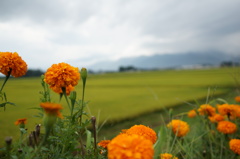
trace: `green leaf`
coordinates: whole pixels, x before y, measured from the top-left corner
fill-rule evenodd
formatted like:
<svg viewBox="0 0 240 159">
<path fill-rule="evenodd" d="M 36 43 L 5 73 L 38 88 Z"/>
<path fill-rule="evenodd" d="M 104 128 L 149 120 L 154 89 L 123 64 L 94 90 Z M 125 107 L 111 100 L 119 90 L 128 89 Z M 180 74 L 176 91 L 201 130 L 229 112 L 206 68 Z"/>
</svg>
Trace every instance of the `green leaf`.
<svg viewBox="0 0 240 159">
<path fill-rule="evenodd" d="M 27 109 L 31 109 L 42 110 L 42 108 L 40 107 L 32 107 Z"/>
<path fill-rule="evenodd" d="M 18 159 L 18 157 L 14 155 L 12 155 L 11 158 L 14 159 Z"/>
<path fill-rule="evenodd" d="M 44 151 L 49 151 L 49 149 L 45 147 L 41 147 L 41 150 Z"/>
<path fill-rule="evenodd" d="M 91 132 L 88 130 L 86 130 L 87 137 L 86 146 L 87 149 L 90 148 L 91 144 Z"/>
<path fill-rule="evenodd" d="M 2 103 L 1 105 L 0 103 L 0 107 L 5 107 L 6 103 Z"/>
<path fill-rule="evenodd" d="M 21 133 L 26 134 L 27 132 L 28 131 L 24 128 L 20 128 Z"/>
<path fill-rule="evenodd" d="M 17 106 L 13 103 L 9 102 L 3 102 L 5 103 L 1 103 L 0 106 L 1 107 L 5 107 L 7 103 L 8 104 L 10 105 Z"/>
</svg>

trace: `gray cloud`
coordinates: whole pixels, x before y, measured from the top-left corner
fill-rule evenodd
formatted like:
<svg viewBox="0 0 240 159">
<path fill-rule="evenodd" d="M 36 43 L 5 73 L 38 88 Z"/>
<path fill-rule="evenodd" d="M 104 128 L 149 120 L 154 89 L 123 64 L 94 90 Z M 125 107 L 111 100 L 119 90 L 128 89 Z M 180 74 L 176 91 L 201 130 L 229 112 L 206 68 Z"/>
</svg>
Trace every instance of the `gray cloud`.
<svg viewBox="0 0 240 159">
<path fill-rule="evenodd" d="M 239 53 L 240 46 L 237 41 L 240 41 L 240 21 L 238 17 L 240 14 L 239 5 L 240 7 L 240 0 L 205 0 L 201 1 L 193 0 L 185 0 L 181 1 L 175 0 L 151 0 L 147 1 L 143 0 L 100 0 L 96 1 L 80 0 L 53 0 L 49 1 L 39 0 L 1 0 L 0 3 L 0 51 L 16 51 L 22 54 L 22 56 L 29 60 L 33 67 L 47 67 L 54 62 L 70 61 L 76 59 L 82 59 L 83 63 L 96 61 L 100 59 L 114 59 L 129 56 L 147 55 L 157 53 L 168 53 L 187 52 L 191 51 L 198 52 L 212 50 L 235 54 Z M 45 60 L 44 64 L 38 62 L 40 59 Z M 48 59 L 43 59 L 43 55 L 48 55 Z"/>
<path fill-rule="evenodd" d="M 65 23 L 67 22 L 80 23 L 87 19 L 94 11 L 96 9 L 97 5 L 96 3 L 92 3 L 89 1 L 77 1 L 55 0 L 48 1 L 40 0 L 21 0 L 23 1 L 15 0 L 1 0 L 0 4 L 0 20 L 6 21 L 18 19 L 26 19 L 35 23 Z"/>
<path fill-rule="evenodd" d="M 204 32 L 208 34 L 211 33 L 216 33 L 221 34 L 231 29 L 235 30 L 239 30 L 239 26 L 240 22 L 238 19 L 238 15 L 240 14 L 238 7 L 240 5 L 240 1 L 219 1 L 215 0 L 211 1 L 197 1 L 188 0 L 184 1 L 173 1 L 176 3 L 167 4 L 164 8 L 160 7 L 155 10 L 157 11 L 150 14 L 152 15 L 148 15 L 144 21 L 144 27 L 145 32 L 153 35 L 162 36 L 168 36 L 169 33 L 180 32 L 195 31 Z M 160 3 L 159 1 L 159 6 L 161 6 Z"/>
</svg>

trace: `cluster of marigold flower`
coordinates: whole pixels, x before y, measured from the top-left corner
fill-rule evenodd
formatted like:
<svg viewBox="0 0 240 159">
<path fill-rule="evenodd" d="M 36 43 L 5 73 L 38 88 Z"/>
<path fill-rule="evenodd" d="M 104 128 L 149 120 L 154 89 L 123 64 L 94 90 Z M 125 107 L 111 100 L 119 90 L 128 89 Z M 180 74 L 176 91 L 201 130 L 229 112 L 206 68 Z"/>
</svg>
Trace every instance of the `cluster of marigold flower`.
<svg viewBox="0 0 240 159">
<path fill-rule="evenodd" d="M 101 153 L 107 153 L 109 159 L 121 158 L 132 159 L 140 158 L 147 159 L 153 158 L 154 154 L 154 147 L 153 147 L 157 140 L 157 136 L 155 131 L 149 127 L 142 125 L 134 125 L 128 129 L 124 129 L 121 133 L 111 140 L 103 140 L 98 143 L 98 145 L 103 148 L 102 149 Z M 158 156 L 162 159 L 178 159 L 178 158 L 169 153 L 163 153 Z M 180 128 L 182 131 L 186 131 L 185 126 L 189 127 L 187 126 L 189 125 L 170 125 L 173 123 L 169 123 L 169 127 L 173 127 L 177 132 L 177 128 L 182 127 Z M 187 131 L 180 135 L 182 135 L 185 133 L 185 136 L 189 129 Z"/>
<path fill-rule="evenodd" d="M 126 130 L 123 129 L 121 133 L 111 140 L 101 140 L 98 144 L 102 149 L 101 154 L 107 154 L 109 159 L 120 158 L 132 159 L 137 158 L 153 158 L 154 154 L 154 145 L 157 140 L 156 132 L 152 129 L 143 125 L 136 125 Z M 210 121 L 217 124 L 217 130 L 224 134 L 231 134 L 236 132 L 237 128 L 236 124 L 230 121 L 240 117 L 240 105 L 235 105 L 223 104 L 217 106 L 217 109 L 209 104 L 204 104 L 197 110 L 191 110 L 188 114 L 189 117 L 195 117 L 197 114 L 202 115 L 207 115 Z M 80 73 L 78 69 L 66 63 L 61 63 L 57 64 L 54 64 L 48 69 L 44 75 L 44 80 L 54 92 L 61 94 L 69 95 L 70 93 L 78 83 L 80 79 Z M 27 65 L 15 51 L 14 53 L 8 52 L 0 52 L 0 72 L 7 76 L 19 77 L 25 75 L 27 70 Z M 50 129 L 58 118 L 63 118 L 60 110 L 64 108 L 60 104 L 47 102 L 45 103 L 39 103 L 45 112 L 45 119 L 44 121 L 45 129 Z M 179 137 L 184 137 L 190 131 L 189 125 L 184 121 L 175 119 L 167 124 L 167 127 L 172 130 L 173 134 Z M 232 151 L 240 155 L 240 139 L 231 139 L 229 144 Z M 176 159 L 178 158 L 169 153 L 164 153 L 159 156 L 162 159 Z M 20 128 L 24 128 L 27 120 L 26 118 L 16 120 L 15 124 L 20 126 Z M 236 101 L 240 102 L 240 97 L 236 97 Z"/>
<path fill-rule="evenodd" d="M 217 104 L 216 107 L 213 106 L 209 104 L 204 104 L 200 106 L 197 110 L 191 110 L 188 112 L 188 116 L 189 118 L 193 118 L 197 116 L 198 115 L 203 115 L 207 116 L 207 117 L 210 122 L 211 123 L 216 124 L 216 130 L 223 134 L 233 134 L 237 132 L 238 127 L 236 120 L 240 118 L 240 105 L 236 104 L 228 104 L 224 103 L 226 104 Z M 240 139 L 232 138 L 229 142 L 229 148 L 235 153 L 239 155 L 240 155 Z M 236 96 L 235 99 L 236 102 L 240 102 L 240 96 Z"/>
<path fill-rule="evenodd" d="M 78 83 L 80 79 L 80 73 L 78 68 L 62 62 L 58 64 L 54 64 L 49 68 L 48 69 L 44 75 L 44 80 L 50 87 L 53 91 L 60 94 L 65 92 L 68 96 L 70 93 Z M 0 52 L 0 72 L 5 75 L 7 80 L 10 75 L 14 77 L 20 77 L 26 74 L 27 70 L 27 65 L 25 61 L 19 56 L 17 52 L 11 53 L 13 52 Z M 55 122 L 57 118 L 63 118 L 63 117 L 60 111 L 63 108 L 61 104 L 55 103 L 46 102 L 44 103 L 40 103 L 41 109 L 42 107 L 45 113 L 45 125 L 46 129 L 49 129 Z M 15 124 L 20 126 L 20 128 L 24 128 L 25 123 L 26 125 L 27 119 L 25 118 L 21 118 L 16 121 Z"/>
<path fill-rule="evenodd" d="M 99 146 L 103 148 L 103 149 L 102 153 L 107 152 L 108 157 L 109 159 L 122 158 L 131 159 L 140 158 L 144 158 L 148 159 L 153 158 L 154 154 L 154 150 L 153 146 L 156 142 L 157 140 L 157 136 L 155 131 L 149 127 L 142 125 L 135 125 L 131 127 L 132 128 L 122 130 L 122 132 L 114 138 L 111 140 L 103 140 L 98 143 Z M 167 124 L 167 127 L 172 130 L 173 134 L 180 138 L 186 136 L 190 129 L 188 124 L 184 121 L 176 119 L 175 119 L 173 120 Z M 169 153 L 163 153 L 159 155 L 160 159 L 177 159 L 179 158 Z"/>
<path fill-rule="evenodd" d="M 50 87 L 53 91 L 60 94 L 61 93 L 66 93 L 66 95 L 69 95 L 70 93 L 78 83 L 80 79 L 80 73 L 78 68 L 70 65 L 66 63 L 63 62 L 58 64 L 54 64 L 49 68 L 48 69 L 44 75 L 44 80 Z M 27 65 L 25 61 L 19 56 L 17 52 L 11 53 L 13 52 L 0 52 L 0 72 L 5 75 L 8 76 L 12 75 L 14 77 L 20 77 L 26 74 L 27 70 Z M 63 117 L 60 111 L 60 110 L 64 108 L 59 104 L 55 103 L 49 103 L 45 102 L 47 103 L 41 103 L 40 105 L 48 116 L 53 116 L 61 118 L 63 118 Z M 14 123 L 17 125 L 24 123 L 26 123 L 26 120 L 27 119 L 23 118 L 18 120 Z"/>
<path fill-rule="evenodd" d="M 110 141 L 110 140 L 101 141 L 98 145 L 104 148 L 107 148 L 108 154 L 108 158 L 111 159 L 116 157 L 121 158 L 153 158 L 154 154 L 154 150 L 153 145 L 157 140 L 157 136 L 155 131 L 148 127 L 143 125 L 135 125 L 129 129 L 124 131 L 119 135 Z M 80 80 L 80 74 L 78 68 L 73 67 L 66 63 L 61 63 L 57 64 L 54 64 L 48 69 L 44 75 L 44 81 L 48 84 L 53 91 L 60 94 L 65 92 L 68 96 L 70 93 L 78 83 L 78 80 Z M 0 52 L 0 72 L 7 76 L 11 75 L 15 77 L 19 77 L 25 75 L 27 70 L 27 65 L 15 51 L 14 53 L 8 52 Z M 59 104 L 55 103 L 47 103 L 40 103 L 40 106 L 44 109 L 46 118 L 44 124 L 46 129 L 51 128 L 55 122 L 57 117 L 63 118 L 60 110 L 64 108 Z M 174 133 L 178 132 L 178 136 L 183 136 L 189 131 L 189 127 L 183 122 L 177 120 L 173 120 L 168 126 L 173 128 Z M 19 125 L 20 128 L 24 128 L 27 121 L 26 117 L 16 120 L 15 125 Z M 160 155 L 161 159 L 167 159 L 173 157 L 171 154 L 166 153 Z M 178 131 L 179 123 L 181 128 Z M 173 159 L 177 159 L 176 157 Z"/>
<path fill-rule="evenodd" d="M 103 140 L 97 144 L 100 146 L 108 153 L 108 158 L 137 158 L 136 156 L 144 158 L 152 158 L 154 151 L 151 144 L 147 144 L 140 141 L 134 141 L 136 140 L 149 140 L 153 144 L 155 143 L 157 138 L 155 132 L 150 128 L 143 125 L 136 125 L 128 129 L 123 131 L 117 136 L 111 140 Z M 203 116 L 203 115 L 207 116 L 210 122 L 217 125 L 217 129 L 220 133 L 225 134 L 234 134 L 237 130 L 237 126 L 234 122 L 235 119 L 240 118 L 240 105 L 234 104 L 225 104 L 217 105 L 217 108 L 214 107 L 208 104 L 203 104 L 196 110 L 192 110 L 188 112 L 188 117 L 193 118 L 199 115 Z M 184 121 L 178 119 L 174 119 L 168 123 L 167 127 L 172 130 L 173 134 L 179 138 L 186 136 L 190 132 L 190 127 L 188 123 Z M 229 144 L 230 149 L 236 154 L 240 155 L 240 139 L 234 139 L 230 139 Z M 169 153 L 160 154 L 160 159 L 179 159 L 176 157 Z M 238 96 L 234 99 L 238 102 L 240 102 L 240 96 Z M 139 149 L 145 151 L 144 153 L 139 151 Z M 137 135 L 142 137 L 136 137 L 136 135 Z M 138 145 L 132 144 L 134 142 Z"/>
</svg>

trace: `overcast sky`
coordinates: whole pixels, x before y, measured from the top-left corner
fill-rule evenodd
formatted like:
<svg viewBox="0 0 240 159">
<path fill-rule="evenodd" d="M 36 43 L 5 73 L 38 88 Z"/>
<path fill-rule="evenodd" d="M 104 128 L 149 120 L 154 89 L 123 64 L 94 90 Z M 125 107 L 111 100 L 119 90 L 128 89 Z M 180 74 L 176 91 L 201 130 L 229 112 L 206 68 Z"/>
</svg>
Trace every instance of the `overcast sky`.
<svg viewBox="0 0 240 159">
<path fill-rule="evenodd" d="M 80 68 L 100 60 L 114 60 L 124 57 L 129 57 L 143 55 L 174 53 L 214 51 L 218 51 L 225 52 L 229 54 L 240 54 L 240 0 L 134 0 L 33 0 L 0 0 L 0 51 L 18 52 L 27 63 L 29 68 L 35 68 L 46 69 L 55 63 L 66 62 Z"/>
</svg>

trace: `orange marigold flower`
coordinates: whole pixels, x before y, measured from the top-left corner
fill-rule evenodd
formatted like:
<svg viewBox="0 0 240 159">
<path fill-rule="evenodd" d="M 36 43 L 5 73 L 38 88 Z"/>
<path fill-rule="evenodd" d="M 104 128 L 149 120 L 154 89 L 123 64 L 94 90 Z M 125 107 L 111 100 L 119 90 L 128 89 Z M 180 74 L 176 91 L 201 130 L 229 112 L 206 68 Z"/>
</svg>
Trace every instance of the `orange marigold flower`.
<svg viewBox="0 0 240 159">
<path fill-rule="evenodd" d="M 240 115 L 240 105 L 233 104 L 232 106 L 233 108 L 235 117 L 238 117 L 239 119 Z"/>
<path fill-rule="evenodd" d="M 239 155 L 240 155 L 240 139 L 231 139 L 229 143 L 230 149 L 235 153 Z"/>
<path fill-rule="evenodd" d="M 54 64 L 49 68 L 47 70 L 45 74 L 45 76 L 44 81 L 51 86 L 50 87 L 50 88 L 55 90 L 58 88 L 60 89 L 65 88 L 71 85 L 73 87 L 77 85 L 78 83 L 79 78 L 80 80 L 80 76 L 79 69 L 76 67 L 74 67 L 66 63 L 60 63 L 58 64 Z M 58 90 L 57 92 L 59 92 Z"/>
<path fill-rule="evenodd" d="M 149 159 L 153 158 L 154 154 L 154 150 L 152 142 L 141 136 L 135 134 L 131 135 L 124 134 L 120 134 L 111 140 L 107 147 L 108 151 L 108 159 Z"/>
<path fill-rule="evenodd" d="M 199 109 L 198 110 L 198 111 L 200 115 L 204 115 L 213 116 L 216 112 L 216 108 L 215 108 L 208 104 L 205 104 L 201 105 Z"/>
<path fill-rule="evenodd" d="M 102 147 L 106 149 L 108 144 L 109 144 L 111 140 L 103 140 L 99 142 L 98 145 L 98 146 Z"/>
<path fill-rule="evenodd" d="M 240 96 L 236 96 L 235 99 L 236 102 L 240 102 Z"/>
<path fill-rule="evenodd" d="M 210 116 L 208 117 L 211 122 L 214 123 L 219 122 L 224 120 L 224 116 L 223 116 L 219 114 L 214 114 L 216 115 Z"/>
<path fill-rule="evenodd" d="M 188 117 L 190 118 L 194 118 L 197 114 L 195 110 L 193 109 L 194 110 L 190 110 L 188 113 Z"/>
<path fill-rule="evenodd" d="M 129 129 L 123 129 L 122 128 L 121 133 L 127 133 L 125 132 Z"/>
<path fill-rule="evenodd" d="M 13 77 L 19 77 L 25 75 L 27 71 L 27 65 L 25 61 L 19 56 L 17 52 L 11 53 L 13 52 L 0 52 L 0 72 L 7 76 L 10 72 Z"/>
<path fill-rule="evenodd" d="M 222 115 L 226 115 L 229 116 L 233 114 L 234 112 L 232 105 L 226 104 L 220 104 L 222 105 L 217 105 L 218 112 Z"/>
<path fill-rule="evenodd" d="M 56 116 L 60 118 L 64 118 L 63 117 L 61 113 L 60 110 L 64 108 L 59 104 L 55 103 L 51 103 L 47 102 L 45 103 L 40 103 L 40 105 L 44 110 L 46 114 L 52 116 Z"/>
<path fill-rule="evenodd" d="M 50 88 L 56 93 L 60 93 L 58 94 L 62 93 L 63 93 L 63 92 L 62 88 L 54 86 L 50 86 Z M 66 88 L 66 95 L 69 95 L 71 91 L 75 90 L 73 89 L 75 88 L 71 85 L 68 85 Z"/>
<path fill-rule="evenodd" d="M 142 125 L 135 125 L 131 127 L 132 128 L 127 129 L 125 133 L 129 135 L 136 134 L 140 136 L 142 136 L 151 141 L 153 142 L 151 143 L 155 143 L 157 139 L 157 137 L 156 132 L 152 129 L 146 126 Z"/>
<path fill-rule="evenodd" d="M 160 159 L 179 159 L 177 157 L 173 156 L 174 155 L 167 153 L 163 153 L 165 154 L 160 154 Z"/>
<path fill-rule="evenodd" d="M 167 126 L 167 127 L 172 129 L 173 132 L 176 136 L 181 137 L 185 136 L 189 131 L 190 130 L 189 126 L 186 122 L 179 120 L 172 120 Z"/>
<path fill-rule="evenodd" d="M 27 119 L 25 118 L 20 118 L 22 119 L 17 119 L 17 122 L 16 120 L 14 124 L 17 125 L 24 124 L 24 126 L 27 122 Z"/>
<path fill-rule="evenodd" d="M 228 104 L 224 104 L 220 105 L 217 105 L 218 111 L 220 114 L 224 116 L 225 115 L 231 119 L 235 119 L 236 117 L 240 117 L 240 107 L 239 105 L 235 105 L 231 104 L 232 105 Z"/>
<path fill-rule="evenodd" d="M 237 128 L 236 124 L 233 123 L 229 121 L 221 121 L 219 122 L 218 123 L 217 130 L 222 133 L 227 134 L 231 134 L 236 132 Z"/>
</svg>

